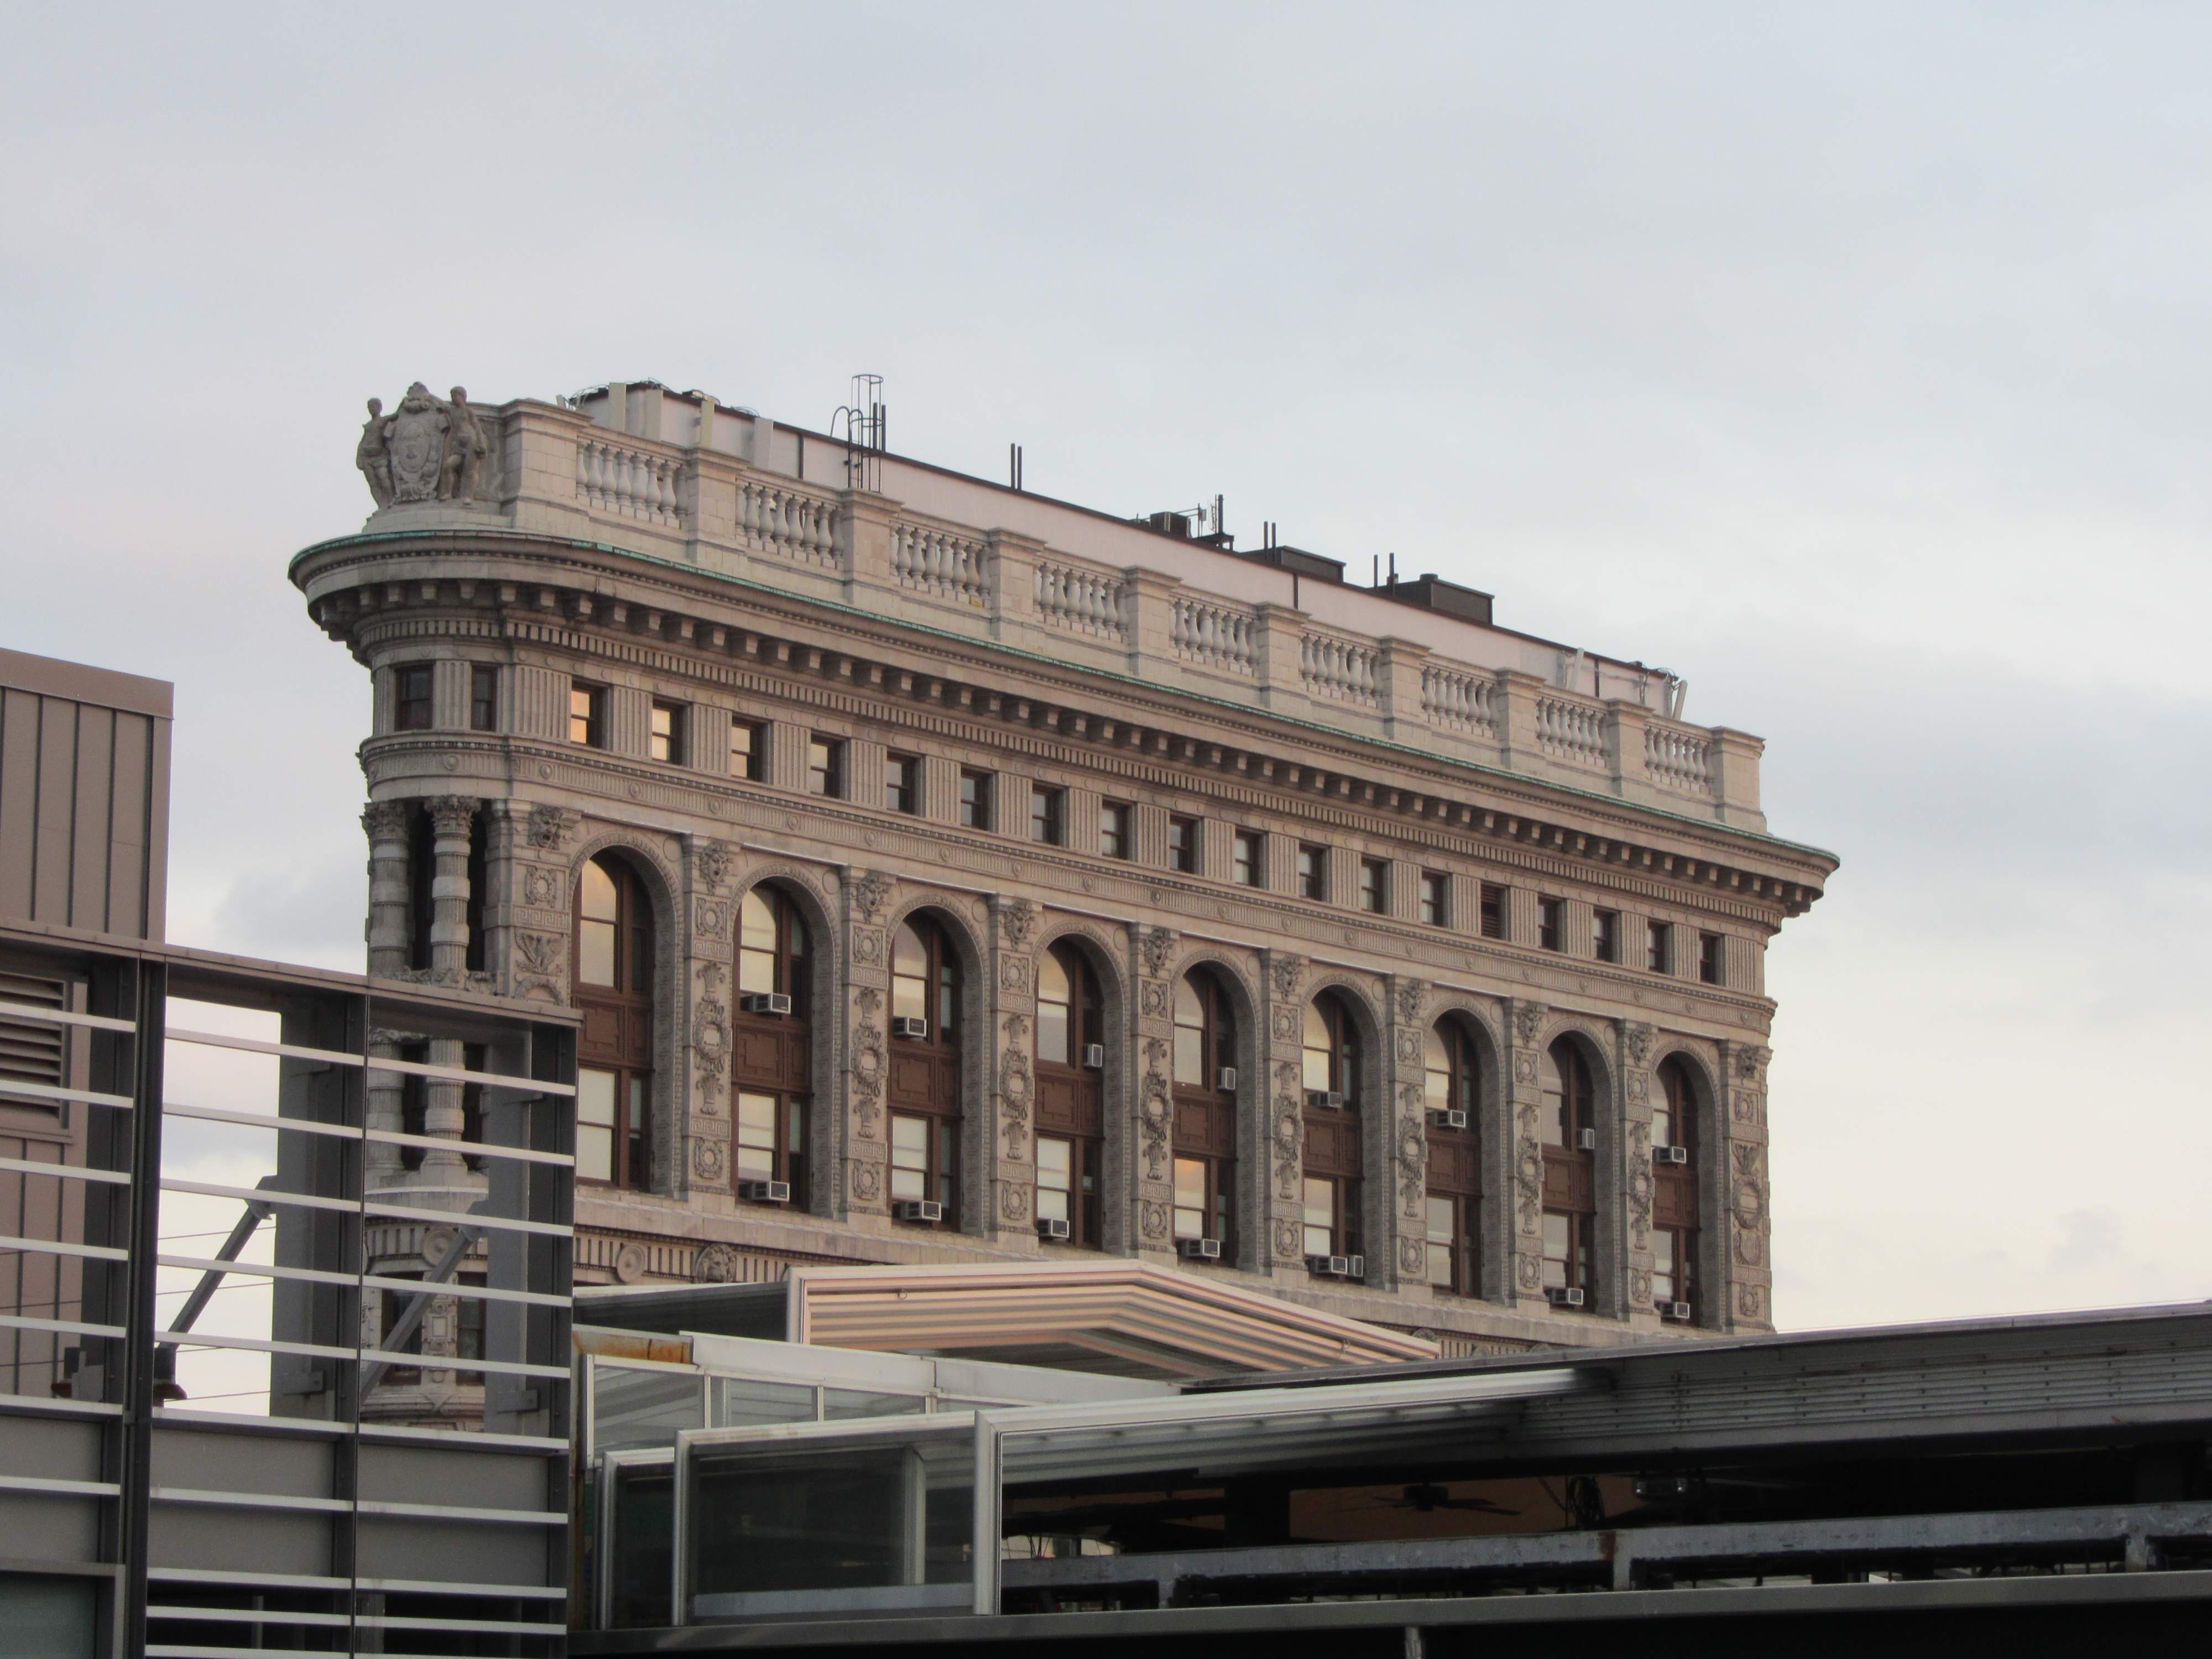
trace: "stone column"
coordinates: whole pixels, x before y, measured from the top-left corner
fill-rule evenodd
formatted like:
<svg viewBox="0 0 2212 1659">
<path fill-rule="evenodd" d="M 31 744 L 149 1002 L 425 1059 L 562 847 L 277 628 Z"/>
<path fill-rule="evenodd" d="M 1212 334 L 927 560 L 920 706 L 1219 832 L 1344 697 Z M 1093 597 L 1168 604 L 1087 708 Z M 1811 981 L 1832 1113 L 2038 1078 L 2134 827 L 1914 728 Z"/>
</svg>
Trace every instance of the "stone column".
<svg viewBox="0 0 2212 1659">
<path fill-rule="evenodd" d="M 1652 1245 L 1653 1211 L 1656 1184 L 1651 1153 L 1651 1077 L 1649 1066 L 1656 1037 L 1654 1028 L 1646 1024 L 1619 1021 L 1623 1133 L 1619 1139 L 1625 1158 L 1621 1193 L 1625 1222 L 1622 1242 L 1625 1291 L 1620 1312 L 1631 1324 L 1657 1326 L 1652 1282 L 1655 1258 Z"/>
<path fill-rule="evenodd" d="M 1259 1064 L 1249 1098 L 1260 1103 L 1253 1169 L 1243 1182 L 1249 1201 L 1240 1200 L 1240 1212 L 1249 1218 L 1245 1265 L 1259 1271 L 1287 1275 L 1303 1273 L 1303 987 L 1307 963 L 1304 957 L 1273 949 L 1261 951 L 1262 1017 L 1255 1046 Z"/>
<path fill-rule="evenodd" d="M 580 815 L 553 805 L 514 804 L 507 809 L 511 860 L 507 878 L 509 902 L 506 952 L 486 957 L 495 984 L 505 995 L 566 1003 L 571 995 L 568 955 L 573 925 L 574 896 L 566 848 L 580 823 Z"/>
<path fill-rule="evenodd" d="M 1128 1196 L 1133 1212 L 1128 1231 L 1139 1257 L 1172 1258 L 1175 1251 L 1172 1226 L 1173 1178 L 1173 969 L 1180 939 L 1174 930 L 1156 927 L 1133 928 L 1129 978 L 1134 988 L 1128 1074 L 1135 1078 L 1136 1121 L 1133 1156 L 1125 1162 L 1120 1190 Z"/>
<path fill-rule="evenodd" d="M 456 1081 L 431 1078 L 423 1079 L 425 1108 L 423 1132 L 426 1136 L 457 1143 L 463 1139 L 465 1123 L 464 1100 L 465 1085 Z M 483 1179 L 468 1172 L 464 1156 L 459 1150 L 426 1149 L 416 1174 L 416 1183 L 443 1188 L 459 1187 L 480 1191 Z M 430 1065 L 460 1069 L 465 1064 L 464 1045 L 458 1040 L 434 1037 L 428 1045 L 427 1059 Z"/>
<path fill-rule="evenodd" d="M 372 1066 L 366 1073 L 366 1123 L 369 1130 L 392 1133 L 403 1132 L 404 1083 L 402 1073 Z M 373 1195 L 397 1185 L 404 1167 L 403 1150 L 398 1145 L 371 1140 L 365 1146 L 365 1190 Z M 400 1042 L 407 1040 L 407 1034 L 384 1028 L 374 1028 L 368 1034 L 368 1054 L 373 1059 L 398 1059 Z"/>
<path fill-rule="evenodd" d="M 428 803 L 434 831 L 434 866 L 428 965 L 433 977 L 440 983 L 459 985 L 465 981 L 469 933 L 467 914 L 470 895 L 468 867 L 471 835 L 477 802 L 462 797 L 441 797 Z"/>
<path fill-rule="evenodd" d="M 370 842 L 368 912 L 367 923 L 368 973 L 372 977 L 393 977 L 406 971 L 409 963 L 409 818 L 415 805 L 410 801 L 373 801 L 365 808 L 361 819 Z"/>
<path fill-rule="evenodd" d="M 1773 1325 L 1769 1241 L 1771 1226 L 1767 1152 L 1766 1073 L 1771 1050 L 1756 1042 L 1723 1042 L 1719 1046 L 1722 1099 L 1716 1106 L 1719 1133 L 1708 1138 L 1711 1148 L 1700 1156 L 1700 1196 L 1707 1214 L 1717 1214 L 1719 1224 L 1707 1231 L 1725 1235 L 1725 1249 L 1707 1249 L 1699 1264 L 1705 1293 L 1715 1312 L 1701 1316 L 1725 1329 L 1771 1330 Z M 1702 1198 L 1710 1180 L 1715 1199 Z"/>
<path fill-rule="evenodd" d="M 507 798 L 480 803 L 487 816 L 485 878 L 486 890 L 483 896 L 483 917 L 486 938 L 483 960 L 495 986 L 502 984 L 499 967 L 512 956 L 514 930 L 521 897 L 518 859 L 519 849 L 526 843 L 526 813 L 521 804 Z"/>
<path fill-rule="evenodd" d="M 681 983 L 683 1000 L 675 1050 L 685 1088 L 678 1097 L 689 1103 L 679 1132 L 686 1146 L 679 1189 L 695 1196 L 703 1194 L 728 1195 L 732 1190 L 732 1123 L 726 1086 L 732 1044 L 729 1012 L 733 969 L 735 899 L 726 890 L 737 861 L 736 848 L 708 836 L 684 836 L 684 890 L 679 913 L 687 915 Z"/>
<path fill-rule="evenodd" d="M 1367 1283 L 1370 1287 L 1387 1289 L 1425 1283 L 1426 1134 L 1424 1041 L 1428 988 L 1425 981 L 1393 975 L 1386 981 L 1382 1101 L 1367 1131 L 1368 1206 Z"/>
<path fill-rule="evenodd" d="M 888 1220 L 889 1128 L 887 1120 L 889 983 L 889 951 L 884 921 L 891 904 L 895 881 L 886 872 L 845 870 L 843 926 L 847 969 L 842 1012 L 843 1086 L 829 1109 L 837 1113 L 835 1152 L 840 1176 L 835 1213 L 838 1218 L 869 1216 Z"/>
<path fill-rule="evenodd" d="M 989 1239 L 1034 1241 L 1035 1162 L 1034 1134 L 1035 966 L 1029 945 L 1040 916 L 1036 907 L 1019 898 L 1000 896 L 991 905 L 989 1018 L 989 1120 L 980 1127 L 978 1168 L 987 1172 L 988 1184 L 978 1215 L 977 1231 Z"/>
<path fill-rule="evenodd" d="M 1504 1159 L 1503 1190 L 1510 1194 L 1510 1224 L 1508 1230 L 1507 1277 L 1502 1291 L 1514 1304 L 1530 1303 L 1540 1310 L 1549 1309 L 1542 1287 L 1542 1223 L 1544 1164 L 1540 1137 L 1541 1088 L 1540 1055 L 1550 1010 L 1542 1003 L 1516 999 L 1508 1001 L 1508 1062 L 1504 1080 L 1507 1133 L 1500 1138 L 1504 1144 L 1487 1155 Z"/>
</svg>

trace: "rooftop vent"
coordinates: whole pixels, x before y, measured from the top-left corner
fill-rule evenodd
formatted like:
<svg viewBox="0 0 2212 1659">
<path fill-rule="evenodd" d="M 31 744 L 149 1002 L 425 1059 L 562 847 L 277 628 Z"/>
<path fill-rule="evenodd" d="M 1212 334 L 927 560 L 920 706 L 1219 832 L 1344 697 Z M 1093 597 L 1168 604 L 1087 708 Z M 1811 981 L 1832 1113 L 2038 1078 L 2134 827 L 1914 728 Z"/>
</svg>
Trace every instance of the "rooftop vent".
<svg viewBox="0 0 2212 1659">
<path fill-rule="evenodd" d="M 1400 580 L 1394 577 L 1376 590 L 1382 597 L 1484 625 L 1492 624 L 1492 595 L 1440 579 L 1433 574 L 1425 574 L 1416 578 Z"/>
</svg>

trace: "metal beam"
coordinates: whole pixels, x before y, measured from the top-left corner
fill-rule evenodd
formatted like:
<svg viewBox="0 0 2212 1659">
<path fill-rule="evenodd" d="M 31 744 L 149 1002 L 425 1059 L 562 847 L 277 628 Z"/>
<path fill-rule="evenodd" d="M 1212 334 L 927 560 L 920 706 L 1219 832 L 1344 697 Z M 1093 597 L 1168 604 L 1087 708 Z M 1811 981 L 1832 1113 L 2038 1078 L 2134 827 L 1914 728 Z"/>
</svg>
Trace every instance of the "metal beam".
<svg viewBox="0 0 2212 1659">
<path fill-rule="evenodd" d="M 482 1229 L 461 1224 L 438 1261 L 428 1267 L 422 1281 L 425 1285 L 449 1283 L 457 1269 L 484 1232 Z M 386 1351 L 402 1350 L 416 1331 L 434 1293 L 426 1290 L 412 1295 L 404 1313 L 381 1340 Z M 357 1389 L 363 1401 L 380 1382 L 392 1362 L 377 1360 L 365 1366 Z M 437 1356 L 425 1356 L 426 1362 L 434 1364 Z"/>
</svg>

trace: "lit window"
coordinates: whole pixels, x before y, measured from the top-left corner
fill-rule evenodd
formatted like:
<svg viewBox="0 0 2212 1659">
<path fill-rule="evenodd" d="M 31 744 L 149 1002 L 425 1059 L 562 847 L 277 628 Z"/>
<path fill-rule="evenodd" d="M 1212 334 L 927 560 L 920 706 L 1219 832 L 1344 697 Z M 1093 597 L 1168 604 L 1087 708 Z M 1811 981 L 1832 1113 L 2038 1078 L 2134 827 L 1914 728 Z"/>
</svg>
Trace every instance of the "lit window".
<svg viewBox="0 0 2212 1659">
<path fill-rule="evenodd" d="M 765 758 L 765 729 L 759 724 L 737 720 L 732 724 L 729 752 L 729 773 L 734 778 L 758 781 L 763 778 Z"/>
<path fill-rule="evenodd" d="M 681 759 L 684 711 L 680 705 L 656 701 L 652 706 L 648 756 L 654 761 L 674 763 Z"/>
<path fill-rule="evenodd" d="M 605 747 L 605 689 L 572 682 L 569 698 L 569 740 L 575 744 L 593 748 Z"/>
</svg>

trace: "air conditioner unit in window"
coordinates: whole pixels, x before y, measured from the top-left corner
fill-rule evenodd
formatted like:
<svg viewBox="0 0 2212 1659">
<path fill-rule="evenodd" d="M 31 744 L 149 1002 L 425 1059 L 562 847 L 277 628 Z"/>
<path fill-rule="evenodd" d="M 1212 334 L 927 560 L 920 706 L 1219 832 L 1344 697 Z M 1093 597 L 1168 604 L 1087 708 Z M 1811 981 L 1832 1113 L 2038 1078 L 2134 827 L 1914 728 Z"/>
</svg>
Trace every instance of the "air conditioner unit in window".
<svg viewBox="0 0 2212 1659">
<path fill-rule="evenodd" d="M 746 1180 L 738 1182 L 738 1195 L 742 1200 L 780 1204 L 789 1203 L 792 1195 L 790 1184 L 787 1182 L 775 1180 Z"/>
<path fill-rule="evenodd" d="M 1336 1277 L 1349 1277 L 1351 1258 L 1340 1255 L 1310 1255 L 1306 1259 L 1309 1271 L 1317 1275 Z"/>
<path fill-rule="evenodd" d="M 1179 1242 L 1180 1253 L 1184 1258 L 1194 1259 L 1215 1260 L 1219 1258 L 1221 1254 L 1221 1242 L 1213 1238 L 1185 1238 Z"/>
<path fill-rule="evenodd" d="M 1659 1310 L 1662 1319 L 1676 1322 L 1687 1322 L 1692 1318 L 1692 1309 L 1690 1302 L 1679 1300 L 1659 1304 Z"/>
<path fill-rule="evenodd" d="M 1654 1162 L 1657 1164 L 1686 1165 L 1690 1160 L 1687 1147 L 1677 1145 L 1656 1146 L 1653 1149 Z"/>
<path fill-rule="evenodd" d="M 1234 1092 L 1237 1086 L 1237 1073 L 1235 1067 L 1224 1067 L 1217 1069 L 1216 1091 L 1222 1092 Z"/>
<path fill-rule="evenodd" d="M 1576 1143 L 1578 1150 L 1584 1152 L 1595 1152 L 1597 1145 L 1596 1131 L 1593 1128 L 1583 1128 L 1578 1132 Z"/>
<path fill-rule="evenodd" d="M 892 1206 L 893 1218 L 902 1221 L 922 1223 L 938 1223 L 943 1220 L 944 1206 L 939 1201 L 926 1200 L 901 1200 Z"/>
<path fill-rule="evenodd" d="M 919 1040 L 926 1039 L 928 1034 L 928 1020 L 921 1017 L 900 1016 L 893 1018 L 890 1023 L 890 1035 L 896 1038 Z"/>
<path fill-rule="evenodd" d="M 1364 1255 L 1354 1255 L 1345 1258 L 1346 1267 L 1346 1273 L 1347 1277 L 1357 1279 L 1363 1279 L 1364 1275 Z"/>
<path fill-rule="evenodd" d="M 1070 1236 L 1070 1226 L 1066 1218 L 1040 1217 L 1036 1220 L 1036 1230 L 1041 1238 L 1066 1241 Z"/>
<path fill-rule="evenodd" d="M 1585 1292 L 1580 1287 L 1547 1287 L 1547 1294 L 1549 1301 L 1553 1306 L 1580 1308 L 1585 1304 Z"/>
<path fill-rule="evenodd" d="M 749 1014 L 785 1017 L 792 1012 L 792 999 L 787 994 L 773 993 L 749 993 L 740 997 L 738 1003 L 740 1012 Z"/>
<path fill-rule="evenodd" d="M 1085 1045 L 1083 1052 L 1083 1065 L 1086 1069 L 1103 1070 L 1106 1057 L 1104 1044 L 1092 1043 Z"/>
<path fill-rule="evenodd" d="M 1430 1111 L 1429 1119 L 1431 1127 L 1451 1129 L 1463 1129 L 1468 1127 L 1468 1115 L 1465 1110 L 1457 1109 L 1436 1109 Z"/>
<path fill-rule="evenodd" d="M 1340 1092 L 1330 1091 L 1308 1090 L 1305 1093 L 1305 1103 L 1309 1109 L 1342 1109 L 1345 1105 L 1345 1096 Z"/>
</svg>

